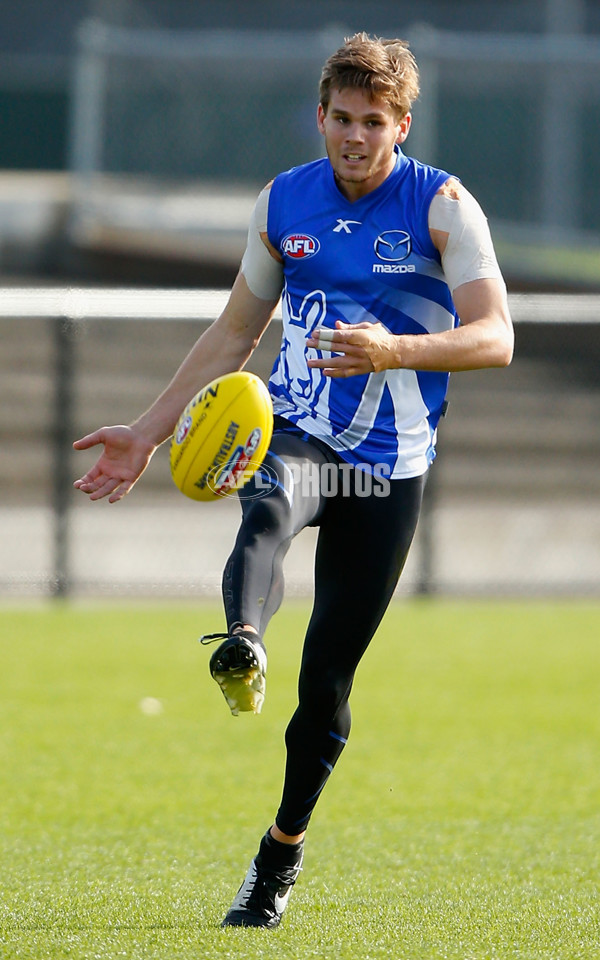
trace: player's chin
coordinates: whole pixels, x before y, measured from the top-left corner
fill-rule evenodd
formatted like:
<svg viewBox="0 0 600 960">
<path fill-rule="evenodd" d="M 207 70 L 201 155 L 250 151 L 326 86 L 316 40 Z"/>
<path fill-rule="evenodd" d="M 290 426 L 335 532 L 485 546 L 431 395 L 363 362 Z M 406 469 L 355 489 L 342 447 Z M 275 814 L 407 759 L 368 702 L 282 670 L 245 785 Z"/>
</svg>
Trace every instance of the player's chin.
<svg viewBox="0 0 600 960">
<path fill-rule="evenodd" d="M 345 167 L 342 169 L 337 171 L 337 176 L 338 180 L 344 183 L 361 183 L 369 179 L 368 172 L 362 169 Z"/>
</svg>

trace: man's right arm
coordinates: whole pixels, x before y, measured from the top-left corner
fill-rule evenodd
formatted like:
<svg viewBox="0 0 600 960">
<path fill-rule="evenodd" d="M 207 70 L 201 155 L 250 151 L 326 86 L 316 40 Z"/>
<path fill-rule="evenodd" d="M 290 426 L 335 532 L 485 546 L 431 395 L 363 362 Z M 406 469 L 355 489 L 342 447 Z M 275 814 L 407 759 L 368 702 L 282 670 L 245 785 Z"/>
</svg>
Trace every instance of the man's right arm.
<svg viewBox="0 0 600 960">
<path fill-rule="evenodd" d="M 242 368 L 257 345 L 273 313 L 279 298 L 264 300 L 252 293 L 241 271 L 234 284 L 227 304 L 219 318 L 204 332 L 192 348 L 167 387 L 147 411 L 130 426 L 103 427 L 75 442 L 74 449 L 81 450 L 102 444 L 104 449 L 96 464 L 73 485 L 95 500 L 108 496 L 110 502 L 116 502 L 129 492 L 146 468 L 157 447 L 171 435 L 182 411 L 195 394 L 214 378 Z"/>
<path fill-rule="evenodd" d="M 193 396 L 210 381 L 219 376 L 242 368 L 253 352 L 271 318 L 279 298 L 268 300 L 258 298 L 249 288 L 244 275 L 240 272 L 235 281 L 227 304 L 219 318 L 202 334 L 186 357 L 168 386 L 155 402 L 132 426 L 140 430 L 148 440 L 158 445 L 171 436 L 181 412 Z"/>
</svg>

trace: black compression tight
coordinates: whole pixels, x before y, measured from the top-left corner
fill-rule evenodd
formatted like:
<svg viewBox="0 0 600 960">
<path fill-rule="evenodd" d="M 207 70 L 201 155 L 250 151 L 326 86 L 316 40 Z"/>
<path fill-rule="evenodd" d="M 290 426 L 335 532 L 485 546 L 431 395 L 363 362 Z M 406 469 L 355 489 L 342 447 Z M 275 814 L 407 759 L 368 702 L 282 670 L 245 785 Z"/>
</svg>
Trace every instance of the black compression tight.
<svg viewBox="0 0 600 960">
<path fill-rule="evenodd" d="M 314 606 L 304 642 L 299 682 L 299 703 L 286 731 L 287 758 L 282 800 L 276 820 L 279 829 L 292 836 L 305 830 L 319 795 L 348 738 L 351 720 L 348 700 L 357 667 L 389 603 L 408 554 L 418 518 L 425 477 L 391 481 L 367 495 L 356 473 L 323 446 L 288 433 L 275 433 L 265 465 L 277 480 L 266 496 L 242 500 L 243 520 L 233 552 L 224 571 L 223 592 L 229 629 L 236 624 L 252 624 L 261 636 L 283 597 L 282 561 L 293 537 L 306 525 L 320 526 L 316 552 Z M 337 475 L 337 495 L 324 495 L 334 490 Z M 325 475 L 325 486 L 317 481 Z"/>
</svg>

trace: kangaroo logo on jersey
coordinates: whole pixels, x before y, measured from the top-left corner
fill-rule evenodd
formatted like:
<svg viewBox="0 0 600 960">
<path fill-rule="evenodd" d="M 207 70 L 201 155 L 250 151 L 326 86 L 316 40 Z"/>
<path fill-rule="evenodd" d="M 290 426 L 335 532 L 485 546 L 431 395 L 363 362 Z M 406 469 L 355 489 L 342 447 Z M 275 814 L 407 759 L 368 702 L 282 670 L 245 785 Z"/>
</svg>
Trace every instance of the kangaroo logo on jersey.
<svg viewBox="0 0 600 960">
<path fill-rule="evenodd" d="M 390 230 L 382 233 L 376 238 L 374 245 L 374 249 L 378 258 L 384 261 L 396 263 L 407 259 L 410 255 L 412 248 L 411 236 L 407 232 L 400 230 Z"/>
<path fill-rule="evenodd" d="M 319 252 L 320 244 L 318 240 L 310 235 L 300 234 L 292 234 L 285 237 L 282 243 L 282 250 L 284 254 L 294 259 L 301 259 L 310 257 Z"/>
</svg>

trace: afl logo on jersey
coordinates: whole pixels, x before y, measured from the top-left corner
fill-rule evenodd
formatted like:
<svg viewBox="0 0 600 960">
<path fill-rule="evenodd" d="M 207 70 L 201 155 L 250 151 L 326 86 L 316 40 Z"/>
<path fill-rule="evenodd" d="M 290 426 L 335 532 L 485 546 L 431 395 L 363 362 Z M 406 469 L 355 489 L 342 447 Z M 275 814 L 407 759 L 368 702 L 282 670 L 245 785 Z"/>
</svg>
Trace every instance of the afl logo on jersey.
<svg viewBox="0 0 600 960">
<path fill-rule="evenodd" d="M 374 248 L 376 254 L 379 259 L 388 262 L 399 262 L 407 259 L 410 255 L 412 248 L 411 237 L 407 232 L 400 230 L 390 230 L 382 233 L 375 239 Z"/>
<path fill-rule="evenodd" d="M 301 234 L 294 234 L 286 236 L 282 243 L 283 254 L 295 259 L 301 259 L 310 257 L 316 254 L 320 248 L 320 244 L 318 240 L 312 236 Z"/>
</svg>

